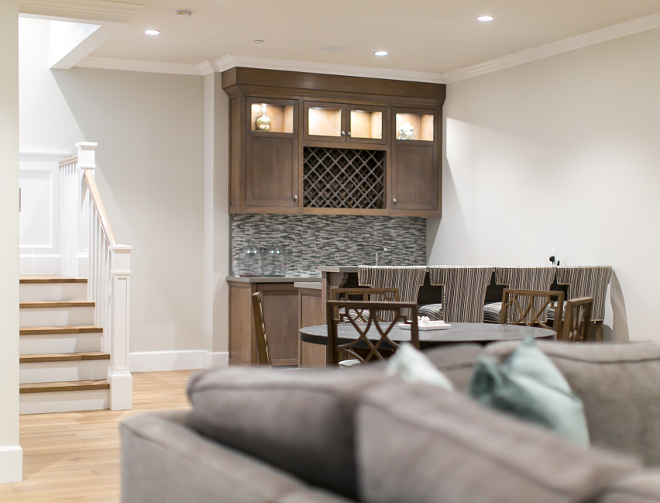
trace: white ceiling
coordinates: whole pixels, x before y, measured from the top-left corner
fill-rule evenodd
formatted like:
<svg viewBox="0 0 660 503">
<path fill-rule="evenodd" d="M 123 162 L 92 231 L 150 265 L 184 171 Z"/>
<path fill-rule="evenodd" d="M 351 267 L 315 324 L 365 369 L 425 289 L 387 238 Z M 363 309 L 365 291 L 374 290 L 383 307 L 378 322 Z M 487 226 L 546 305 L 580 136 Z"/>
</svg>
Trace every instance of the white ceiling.
<svg viewBox="0 0 660 503">
<path fill-rule="evenodd" d="M 444 73 L 660 12 L 660 2 L 655 0 L 334 0 L 322 2 L 318 0 L 143 0 L 132 2 L 99 1 L 99 5 L 145 4 L 124 28 L 90 54 L 95 57 L 174 63 L 197 64 L 230 55 L 423 72 Z M 176 17 L 173 12 L 178 9 L 193 10 L 192 18 Z M 490 14 L 496 19 L 489 23 L 478 22 L 476 16 Z M 333 52 L 319 50 L 325 46 L 343 46 L 346 50 Z M 160 29 L 161 34 L 155 37 L 145 36 L 144 29 Z M 39 0 L 49 4 L 66 3 L 72 0 Z M 387 50 L 387 57 L 374 57 L 375 50 Z M 264 44 L 253 43 L 254 39 L 264 39 Z M 96 0 L 86 0 L 89 5 Z"/>
</svg>

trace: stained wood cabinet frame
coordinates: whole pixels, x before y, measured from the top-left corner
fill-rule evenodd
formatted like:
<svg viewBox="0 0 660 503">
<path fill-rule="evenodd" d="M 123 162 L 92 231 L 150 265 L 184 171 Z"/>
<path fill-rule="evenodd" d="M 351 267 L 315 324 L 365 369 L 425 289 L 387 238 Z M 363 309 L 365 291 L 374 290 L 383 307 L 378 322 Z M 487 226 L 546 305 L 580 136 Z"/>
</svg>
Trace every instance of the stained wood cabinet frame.
<svg viewBox="0 0 660 503">
<path fill-rule="evenodd" d="M 329 214 L 439 217 L 441 213 L 442 108 L 445 98 L 445 85 L 437 84 L 244 68 L 233 68 L 222 73 L 222 85 L 229 97 L 230 163 L 229 198 L 229 213 Z M 385 151 L 385 205 L 382 209 L 352 208 L 313 208 L 303 206 L 303 151 L 304 147 L 321 147 L 341 149 L 376 150 Z M 283 107 L 293 107 L 293 125 L 291 133 L 253 130 L 251 106 L 260 103 Z M 433 116 L 433 141 L 397 140 L 396 113 L 419 113 Z M 328 115 L 329 123 L 340 135 L 309 134 L 309 109 L 317 107 L 338 109 L 341 117 Z M 360 124 L 351 128 L 351 112 L 365 112 Z M 381 120 L 380 125 L 373 122 L 378 116 Z M 378 126 L 382 135 L 378 139 Z"/>
</svg>

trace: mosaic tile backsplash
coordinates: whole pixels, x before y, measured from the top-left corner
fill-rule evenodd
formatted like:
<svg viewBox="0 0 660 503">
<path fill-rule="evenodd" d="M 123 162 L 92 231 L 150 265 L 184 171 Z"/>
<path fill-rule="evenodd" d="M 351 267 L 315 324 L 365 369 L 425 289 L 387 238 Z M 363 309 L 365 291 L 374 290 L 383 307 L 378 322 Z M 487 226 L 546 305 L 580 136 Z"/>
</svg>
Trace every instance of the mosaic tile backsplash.
<svg viewBox="0 0 660 503">
<path fill-rule="evenodd" d="M 426 265 L 426 219 L 419 217 L 382 217 L 370 216 L 245 214 L 232 216 L 231 231 L 232 274 L 238 277 L 241 249 L 250 241 L 254 246 L 265 247 L 275 244 L 285 249 L 288 257 L 288 275 L 297 276 L 312 275 L 320 265 L 335 266 L 346 265 L 375 264 L 375 250 L 387 247 L 388 251 L 379 253 L 379 265 Z"/>
</svg>

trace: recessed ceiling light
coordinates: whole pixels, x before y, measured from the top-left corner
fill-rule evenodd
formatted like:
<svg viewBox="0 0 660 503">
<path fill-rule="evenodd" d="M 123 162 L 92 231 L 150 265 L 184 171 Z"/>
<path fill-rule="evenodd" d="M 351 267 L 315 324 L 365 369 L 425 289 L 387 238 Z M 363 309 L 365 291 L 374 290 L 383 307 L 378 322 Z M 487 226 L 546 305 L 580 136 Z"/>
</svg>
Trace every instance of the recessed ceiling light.
<svg viewBox="0 0 660 503">
<path fill-rule="evenodd" d="M 145 32 L 146 35 L 155 36 L 160 34 L 160 31 L 158 30 L 149 29 L 145 30 Z"/>
<path fill-rule="evenodd" d="M 192 11 L 190 10 L 177 10 L 173 13 L 178 17 L 188 17 L 192 16 Z"/>
<path fill-rule="evenodd" d="M 259 39 L 257 39 L 252 42 L 257 43 L 259 43 L 257 44 L 263 43 L 266 41 Z"/>
<path fill-rule="evenodd" d="M 376 51 L 374 54 L 377 56 L 385 56 L 389 53 L 386 51 Z"/>
<path fill-rule="evenodd" d="M 494 19 L 492 16 L 485 15 L 483 16 L 476 17 L 478 18 L 476 19 L 482 22 L 488 22 L 493 20 Z"/>
</svg>

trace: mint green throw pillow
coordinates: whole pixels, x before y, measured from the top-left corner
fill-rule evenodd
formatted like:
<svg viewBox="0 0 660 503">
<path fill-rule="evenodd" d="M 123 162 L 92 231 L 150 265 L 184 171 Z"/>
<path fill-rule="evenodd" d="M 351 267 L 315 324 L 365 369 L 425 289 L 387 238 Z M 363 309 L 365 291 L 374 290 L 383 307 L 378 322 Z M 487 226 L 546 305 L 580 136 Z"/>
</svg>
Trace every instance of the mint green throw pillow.
<svg viewBox="0 0 660 503">
<path fill-rule="evenodd" d="M 480 356 L 475 365 L 468 389 L 470 394 L 482 404 L 512 415 L 520 419 L 540 424 L 581 445 L 589 446 L 589 436 L 582 401 L 573 394 L 568 383 L 561 373 L 548 357 L 536 347 L 534 339 L 530 337 L 524 340 L 512 354 L 501 364 L 486 356 Z"/>
</svg>

